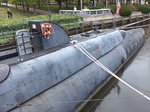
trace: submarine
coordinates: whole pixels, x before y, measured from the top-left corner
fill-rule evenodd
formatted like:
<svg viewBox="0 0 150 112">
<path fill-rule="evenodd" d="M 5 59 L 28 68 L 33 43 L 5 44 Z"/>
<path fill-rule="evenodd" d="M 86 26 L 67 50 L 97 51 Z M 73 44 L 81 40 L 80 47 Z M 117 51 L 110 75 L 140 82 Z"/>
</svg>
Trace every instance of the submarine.
<svg viewBox="0 0 150 112">
<path fill-rule="evenodd" d="M 94 57 L 104 65 L 110 70 L 114 73 L 116 71 L 134 55 L 145 42 L 145 31 L 141 28 L 129 30 L 111 30 L 104 32 L 92 31 L 81 35 L 81 34 L 70 36 L 67 33 L 62 27 L 52 22 L 46 21 L 29 21 L 30 30 L 23 29 L 16 32 L 16 40 L 15 38 L 17 54 L 15 55 L 9 54 L 10 51 L 5 53 L 1 53 L 0 58 L 0 112 L 73 112 L 77 110 L 96 90 L 107 82 L 111 75 L 98 66 L 78 49 L 74 46 L 79 44 L 85 49 Z"/>
</svg>

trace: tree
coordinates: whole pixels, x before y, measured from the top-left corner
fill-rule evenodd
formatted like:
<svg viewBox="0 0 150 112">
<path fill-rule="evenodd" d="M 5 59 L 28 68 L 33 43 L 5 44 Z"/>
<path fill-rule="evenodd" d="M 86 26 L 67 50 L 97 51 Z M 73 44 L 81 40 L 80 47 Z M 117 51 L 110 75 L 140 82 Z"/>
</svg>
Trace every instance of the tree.
<svg viewBox="0 0 150 112">
<path fill-rule="evenodd" d="M 7 6 L 8 4 L 8 0 L 0 0 L 0 2 L 6 3 Z"/>
<path fill-rule="evenodd" d="M 147 4 L 150 4 L 150 0 L 146 0 L 145 1 L 149 3 Z"/>
<path fill-rule="evenodd" d="M 80 9 L 81 9 L 81 4 L 80 0 L 78 0 L 78 4 L 77 8 Z"/>
<path fill-rule="evenodd" d="M 62 0 L 56 0 L 59 6 L 59 10 L 61 10 Z"/>
<path fill-rule="evenodd" d="M 67 9 L 68 7 L 68 0 L 65 0 L 66 6 Z"/>
<path fill-rule="evenodd" d="M 15 4 L 17 10 L 17 8 L 18 0 L 11 0 L 9 1 L 13 4 Z"/>
</svg>

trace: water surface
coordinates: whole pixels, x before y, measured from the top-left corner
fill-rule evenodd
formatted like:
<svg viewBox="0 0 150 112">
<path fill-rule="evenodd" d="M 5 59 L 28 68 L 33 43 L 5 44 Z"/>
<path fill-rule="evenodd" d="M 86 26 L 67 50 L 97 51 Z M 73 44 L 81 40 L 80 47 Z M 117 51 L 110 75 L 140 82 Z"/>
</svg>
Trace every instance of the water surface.
<svg viewBox="0 0 150 112">
<path fill-rule="evenodd" d="M 119 81 L 115 81 L 115 83 L 112 87 L 103 98 L 98 97 L 100 98 L 97 99 L 102 99 L 101 102 L 98 103 L 98 105 L 96 105 L 89 111 L 96 112 L 150 112 L 150 101 L 149 101 L 142 96 L 137 93 Z M 145 94 L 150 97 L 150 38 L 147 38 L 145 43 L 138 53 L 134 56 L 122 70 L 117 74 L 121 76 L 121 78 L 137 89 Z"/>
</svg>

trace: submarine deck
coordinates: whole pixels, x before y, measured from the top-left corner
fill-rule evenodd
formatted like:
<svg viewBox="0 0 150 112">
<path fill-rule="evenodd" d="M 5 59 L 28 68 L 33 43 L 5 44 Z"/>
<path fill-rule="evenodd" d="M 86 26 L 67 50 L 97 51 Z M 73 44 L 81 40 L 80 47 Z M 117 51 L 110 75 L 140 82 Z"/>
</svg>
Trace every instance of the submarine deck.
<svg viewBox="0 0 150 112">
<path fill-rule="evenodd" d="M 46 54 L 54 52 L 61 49 L 62 48 L 66 47 L 72 44 L 70 43 L 68 43 L 68 44 L 60 46 L 59 46 L 53 48 L 47 49 L 37 52 L 32 53 L 30 54 L 22 55 L 21 57 L 17 56 L 6 59 L 0 61 L 0 64 L 4 64 L 11 65 L 19 63 L 25 61 L 41 56 L 46 55 Z M 71 41 L 72 40 L 77 40 L 75 41 L 80 42 L 85 41 L 90 39 L 95 38 L 98 36 L 104 35 L 106 34 L 114 31 L 114 29 L 107 29 L 103 30 L 98 30 L 97 32 L 93 31 L 94 30 L 85 33 L 85 32 L 83 33 L 70 36 Z M 12 53 L 16 50 L 14 49 L 7 51 L 8 54 L 8 52 Z M 18 60 L 21 59 L 21 61 Z"/>
</svg>

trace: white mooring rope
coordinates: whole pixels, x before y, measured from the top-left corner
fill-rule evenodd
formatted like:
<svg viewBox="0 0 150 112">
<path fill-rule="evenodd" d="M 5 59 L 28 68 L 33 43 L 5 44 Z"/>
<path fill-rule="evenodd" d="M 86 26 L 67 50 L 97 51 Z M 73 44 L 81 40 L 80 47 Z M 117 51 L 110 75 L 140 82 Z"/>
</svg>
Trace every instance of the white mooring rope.
<svg viewBox="0 0 150 112">
<path fill-rule="evenodd" d="M 133 87 L 123 80 L 116 75 L 107 68 L 94 57 L 85 49 L 79 44 L 79 43 L 74 46 L 78 49 L 89 58 L 99 66 L 110 74 L 117 79 L 123 83 L 130 88 L 138 93 L 142 96 L 149 100 L 150 102 L 150 98 L 138 90 Z"/>
</svg>

